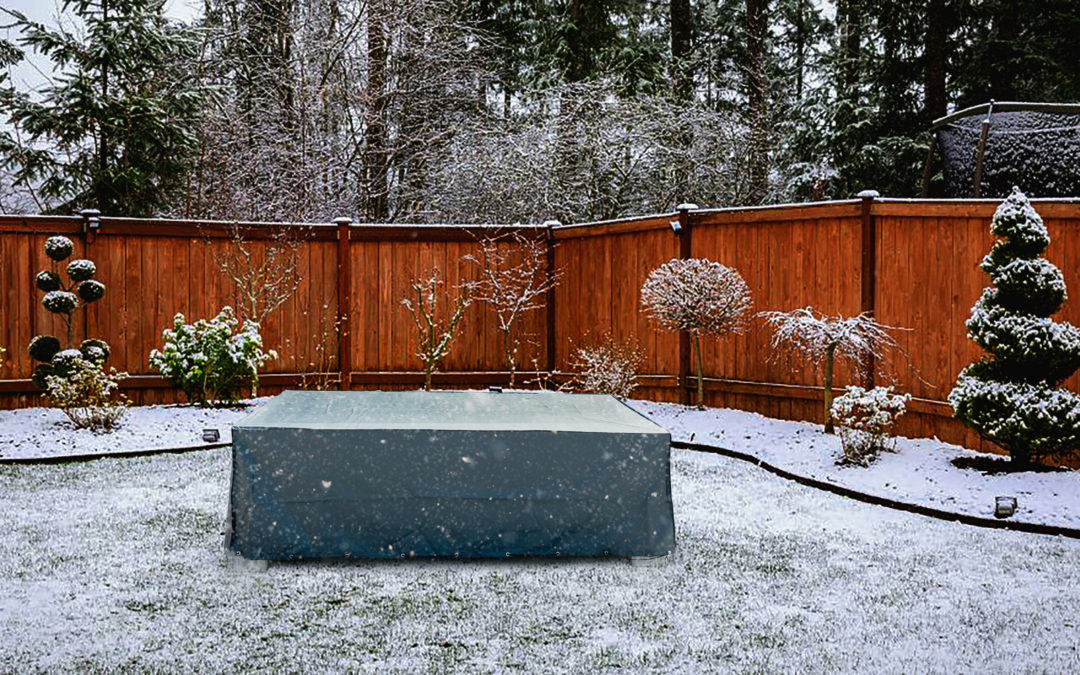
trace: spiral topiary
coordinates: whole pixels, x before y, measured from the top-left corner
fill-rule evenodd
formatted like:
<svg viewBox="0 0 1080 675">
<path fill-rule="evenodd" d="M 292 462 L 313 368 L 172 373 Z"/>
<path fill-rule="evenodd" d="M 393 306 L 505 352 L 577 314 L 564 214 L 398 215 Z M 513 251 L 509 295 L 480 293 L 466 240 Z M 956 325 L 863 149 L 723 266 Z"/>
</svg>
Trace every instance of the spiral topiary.
<svg viewBox="0 0 1080 675">
<path fill-rule="evenodd" d="M 991 223 L 991 233 L 999 238 L 980 265 L 995 285 L 983 291 L 966 324 L 970 338 L 990 355 L 962 370 L 949 397 L 955 416 L 987 439 L 1005 448 L 1019 467 L 1080 449 L 1080 396 L 1058 386 L 1080 367 L 1080 330 L 1070 324 L 1056 322 L 1048 317 L 1059 310 L 1067 296 L 1064 278 L 1059 270 L 1042 256 L 1051 241 L 1042 220 L 1023 193 L 1016 187 L 997 210 Z"/>
</svg>

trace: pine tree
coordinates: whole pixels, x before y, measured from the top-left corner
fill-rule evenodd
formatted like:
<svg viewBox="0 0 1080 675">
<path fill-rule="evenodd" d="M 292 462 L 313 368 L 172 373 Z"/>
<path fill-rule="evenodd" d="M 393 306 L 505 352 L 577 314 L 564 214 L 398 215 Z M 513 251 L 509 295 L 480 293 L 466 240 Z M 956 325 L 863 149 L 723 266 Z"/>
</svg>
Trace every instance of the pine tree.
<svg viewBox="0 0 1080 675">
<path fill-rule="evenodd" d="M 55 212 L 94 207 L 109 215 L 151 215 L 181 188 L 197 144 L 196 124 L 203 91 L 186 68 L 196 57 L 197 44 L 191 31 L 168 24 L 163 17 L 163 0 L 65 0 L 63 10 L 73 12 L 86 26 L 81 34 L 64 27 L 54 29 L 7 9 L 21 35 L 19 42 L 52 60 L 58 74 L 36 97 L 24 92 L 10 92 L 2 101 L 10 126 L 19 130 L 23 143 L 0 142 L 0 159 L 16 168 L 15 182 L 39 191 Z"/>
<path fill-rule="evenodd" d="M 1009 452 L 1013 462 L 1021 467 L 1080 448 L 1080 396 L 1058 386 L 1080 367 L 1080 330 L 1071 325 L 1048 318 L 1060 309 L 1067 296 L 1063 273 L 1042 256 L 1050 241 L 1045 225 L 1024 194 L 1016 187 L 992 217 L 991 232 L 999 238 L 980 265 L 995 285 L 984 290 L 966 323 L 970 338 L 991 355 L 963 369 L 949 398 L 957 418 Z"/>
</svg>

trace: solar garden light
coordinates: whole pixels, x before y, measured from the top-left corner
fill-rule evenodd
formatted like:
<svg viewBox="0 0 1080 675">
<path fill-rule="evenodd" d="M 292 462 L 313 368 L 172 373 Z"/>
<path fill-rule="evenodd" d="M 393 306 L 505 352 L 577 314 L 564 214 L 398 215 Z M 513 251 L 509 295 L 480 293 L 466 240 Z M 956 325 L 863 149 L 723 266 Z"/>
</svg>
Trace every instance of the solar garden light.
<svg viewBox="0 0 1080 675">
<path fill-rule="evenodd" d="M 1018 503 L 1016 497 L 1010 496 L 997 496 L 995 500 L 995 508 L 994 515 L 998 518 L 1008 518 L 1015 514 Z"/>
<path fill-rule="evenodd" d="M 220 434 L 218 429 L 214 428 L 205 428 L 202 433 L 202 438 L 205 442 L 212 443 L 220 441 Z"/>
<path fill-rule="evenodd" d="M 502 392 L 502 388 L 498 386 L 489 386 L 488 391 L 494 393 L 500 393 Z"/>
</svg>

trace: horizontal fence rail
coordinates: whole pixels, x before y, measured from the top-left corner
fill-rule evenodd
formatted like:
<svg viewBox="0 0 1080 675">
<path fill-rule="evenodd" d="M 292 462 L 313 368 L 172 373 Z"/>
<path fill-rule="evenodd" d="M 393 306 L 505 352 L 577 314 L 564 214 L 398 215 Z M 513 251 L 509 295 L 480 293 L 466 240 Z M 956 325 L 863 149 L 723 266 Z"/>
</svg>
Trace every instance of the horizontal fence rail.
<svg viewBox="0 0 1080 675">
<path fill-rule="evenodd" d="M 9 350 L 0 368 L 0 408 L 42 404 L 28 376 L 33 368 L 25 347 L 36 333 L 64 334 L 64 324 L 42 308 L 33 278 L 39 269 L 52 269 L 42 247 L 47 237 L 61 233 L 76 241 L 75 257 L 90 257 L 107 287 L 106 298 L 76 313 L 76 338 L 101 337 L 114 347 L 110 365 L 128 374 L 121 387 L 137 403 L 182 401 L 146 360 L 177 312 L 191 320 L 210 317 L 240 298 L 215 261 L 230 248 L 233 228 L 239 227 L 257 257 L 281 233 L 299 242 L 298 271 L 303 279 L 295 295 L 264 322 L 264 345 L 280 352 L 261 376 L 261 392 L 273 393 L 289 387 L 414 388 L 423 383 L 411 315 L 399 305 L 413 281 L 438 268 L 448 285 L 478 279 L 479 268 L 464 257 L 478 253 L 478 237 L 519 232 L 546 242 L 548 270 L 561 272 L 560 284 L 547 295 L 546 306 L 523 317 L 518 362 L 524 386 L 558 386 L 573 367 L 575 350 L 605 338 L 638 343 L 644 356 L 636 397 L 683 402 L 692 386 L 689 345 L 685 337 L 657 330 L 641 310 L 639 291 L 649 271 L 675 257 L 705 257 L 738 269 L 752 290 L 755 312 L 812 306 L 819 312 L 849 316 L 865 311 L 897 330 L 901 351 L 875 363 L 874 381 L 914 395 L 899 432 L 914 436 L 934 436 L 975 449 L 995 449 L 954 419 L 945 400 L 960 369 L 983 355 L 967 337 L 964 322 L 988 279 L 977 265 L 993 243 L 988 224 L 999 201 L 866 199 L 748 208 L 684 210 L 602 222 L 543 226 L 372 225 L 340 220 L 332 224 L 226 223 L 101 217 L 95 229 L 82 217 L 0 216 L 0 345 Z M 788 419 L 820 421 L 821 376 L 812 366 L 772 353 L 768 328 L 756 318 L 744 334 L 707 341 L 703 354 L 707 404 L 737 408 Z M 474 303 L 449 356 L 432 380 L 439 387 L 483 387 L 508 383 L 495 317 L 488 307 Z M 1080 295 L 1080 200 L 1034 200 L 1050 231 L 1049 259 L 1061 268 L 1071 291 Z M 866 384 L 866 374 L 843 366 L 838 373 L 838 385 Z M 1054 318 L 1080 324 L 1080 303 L 1073 300 Z M 1078 392 L 1080 377 L 1074 376 L 1065 385 Z"/>
</svg>

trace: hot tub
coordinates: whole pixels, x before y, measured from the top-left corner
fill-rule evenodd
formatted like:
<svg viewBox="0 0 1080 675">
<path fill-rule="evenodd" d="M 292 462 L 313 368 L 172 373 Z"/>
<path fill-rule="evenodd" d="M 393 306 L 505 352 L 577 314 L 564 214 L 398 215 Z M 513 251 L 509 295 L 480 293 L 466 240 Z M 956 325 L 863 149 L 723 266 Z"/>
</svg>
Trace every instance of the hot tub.
<svg viewBox="0 0 1080 675">
<path fill-rule="evenodd" d="M 610 396 L 536 392 L 334 392 L 286 391 L 232 427 L 233 455 L 227 542 L 230 551 L 251 560 L 288 560 L 314 558 L 491 557 L 530 556 L 664 556 L 674 550 L 674 526 L 670 487 L 668 432 Z"/>
</svg>

